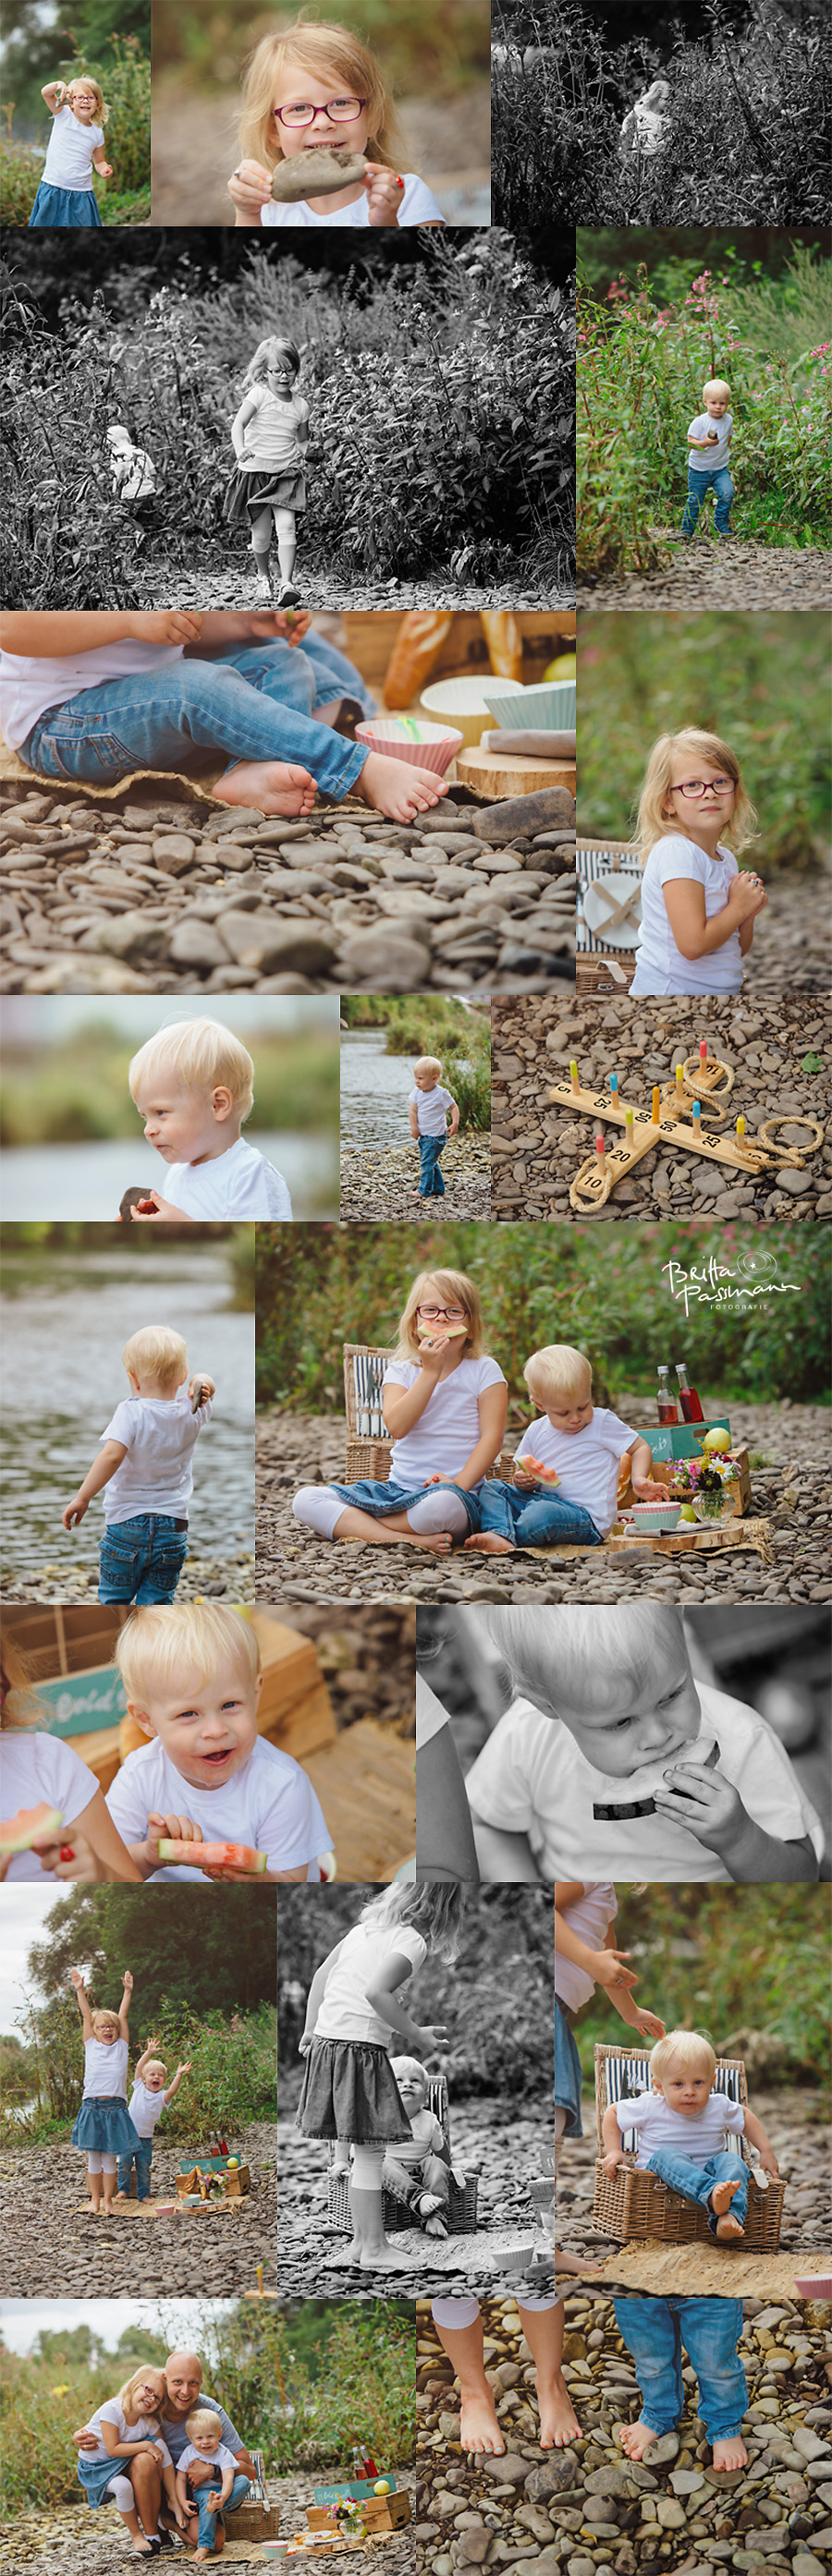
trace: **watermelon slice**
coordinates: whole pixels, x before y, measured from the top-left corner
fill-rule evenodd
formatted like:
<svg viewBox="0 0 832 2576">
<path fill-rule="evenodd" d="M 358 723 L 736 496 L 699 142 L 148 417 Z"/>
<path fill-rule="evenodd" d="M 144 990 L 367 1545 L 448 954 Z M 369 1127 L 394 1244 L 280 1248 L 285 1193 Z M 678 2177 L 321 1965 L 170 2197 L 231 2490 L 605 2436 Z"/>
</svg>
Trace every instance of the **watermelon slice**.
<svg viewBox="0 0 832 2576">
<path fill-rule="evenodd" d="M 514 1462 L 521 1473 L 553 1487 L 558 1485 L 560 1480 L 555 1470 L 547 1468 L 530 1453 L 526 1452 Z"/>
<path fill-rule="evenodd" d="M 229 1866 L 246 1870 L 252 1874 L 263 1874 L 267 1868 L 268 1854 L 237 1842 L 198 1843 L 179 1839 L 159 1839 L 160 1862 L 219 1868 Z"/>
<path fill-rule="evenodd" d="M 61 1812 L 43 1802 L 30 1809 L 20 1809 L 12 1819 L 0 1822 L 0 1853 L 12 1855 L 30 1849 L 38 1842 L 52 1842 L 59 1839 L 64 1820 Z"/>
</svg>

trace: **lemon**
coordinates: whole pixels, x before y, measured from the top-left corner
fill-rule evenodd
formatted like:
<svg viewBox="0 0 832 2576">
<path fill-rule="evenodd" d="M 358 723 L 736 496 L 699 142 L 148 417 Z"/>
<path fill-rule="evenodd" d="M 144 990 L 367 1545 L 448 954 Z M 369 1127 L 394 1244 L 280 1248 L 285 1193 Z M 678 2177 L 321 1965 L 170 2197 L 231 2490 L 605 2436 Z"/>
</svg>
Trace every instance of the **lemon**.
<svg viewBox="0 0 832 2576">
<path fill-rule="evenodd" d="M 562 653 L 554 658 L 545 669 L 543 676 L 544 682 L 573 682 L 576 677 L 576 655 L 572 653 Z"/>
<path fill-rule="evenodd" d="M 383 2496 L 389 2493 L 390 2489 L 388 2480 L 383 2478 L 375 2482 L 373 2491 L 376 2496 Z"/>
<path fill-rule="evenodd" d="M 716 1427 L 705 1434 L 702 1444 L 704 1451 L 710 1454 L 725 1454 L 730 1452 L 731 1444 L 730 1434 L 725 1428 Z"/>
</svg>

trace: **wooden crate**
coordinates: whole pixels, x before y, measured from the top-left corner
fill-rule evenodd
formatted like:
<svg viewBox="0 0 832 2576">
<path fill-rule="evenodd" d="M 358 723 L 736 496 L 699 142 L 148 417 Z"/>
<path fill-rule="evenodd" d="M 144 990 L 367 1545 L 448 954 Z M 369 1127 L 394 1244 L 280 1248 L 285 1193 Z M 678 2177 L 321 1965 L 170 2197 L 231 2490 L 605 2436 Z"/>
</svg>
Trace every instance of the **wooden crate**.
<svg viewBox="0 0 832 2576">
<path fill-rule="evenodd" d="M 337 1731 L 328 1690 L 323 1680 L 313 1642 L 300 1632 L 281 1623 L 272 1613 L 259 1607 L 246 1613 L 258 1639 L 264 1678 L 258 1713 L 258 1733 L 305 1764 L 307 1755 L 337 1741 Z"/>
<path fill-rule="evenodd" d="M 320 1802 L 332 1834 L 339 1878 L 364 1883 L 389 1882 L 415 1849 L 415 1787 L 414 1746 L 372 1718 L 361 1719 L 339 1733 L 312 1642 L 259 1607 L 248 1614 L 258 1636 L 265 1675 L 259 1715 L 260 1732 L 299 1760 Z"/>
<path fill-rule="evenodd" d="M 128 1615 L 127 1607 L 85 1605 L 9 1606 L 4 1615 L 35 1690 L 55 1715 L 54 1734 L 71 1745 L 106 1794 L 120 1765 L 119 1730 L 124 1708 L 123 1685 L 112 1663 L 115 1640 Z"/>
<path fill-rule="evenodd" d="M 411 2518 L 410 2496 L 407 2490 L 399 2490 L 382 2497 L 366 2496 L 361 2499 L 361 2510 L 368 2529 L 371 2533 L 389 2532 L 406 2526 Z M 307 2519 L 309 2529 L 315 2531 L 323 2530 L 332 2523 L 329 2509 L 314 2507 L 308 2508 Z"/>
</svg>

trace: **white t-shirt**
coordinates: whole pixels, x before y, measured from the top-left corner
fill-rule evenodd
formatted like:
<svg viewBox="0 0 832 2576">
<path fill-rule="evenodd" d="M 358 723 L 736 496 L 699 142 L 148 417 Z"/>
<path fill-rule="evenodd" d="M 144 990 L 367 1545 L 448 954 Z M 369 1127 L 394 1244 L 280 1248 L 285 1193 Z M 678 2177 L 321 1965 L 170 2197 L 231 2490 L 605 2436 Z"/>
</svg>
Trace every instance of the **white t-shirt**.
<svg viewBox="0 0 832 2576">
<path fill-rule="evenodd" d="M 138 446 L 131 445 L 110 450 L 110 465 L 111 479 L 120 498 L 130 500 L 149 497 L 157 490 L 157 474 L 153 461 L 147 452 Z"/>
<path fill-rule="evenodd" d="M 637 945 L 635 972 L 631 989 L 636 996 L 653 994 L 690 995 L 740 991 L 743 979 L 743 963 L 738 929 L 719 948 L 696 959 L 685 959 L 674 940 L 662 889 L 668 882 L 685 879 L 703 886 L 706 921 L 724 909 L 739 864 L 727 846 L 718 845 L 719 855 L 711 859 L 705 851 L 681 833 L 669 832 L 653 845 L 642 872 L 642 918 Z"/>
<path fill-rule="evenodd" d="M 174 1165 L 166 1167 L 159 1194 L 193 1219 L 291 1220 L 292 1210 L 288 1187 L 282 1175 L 241 1136 L 223 1155 L 199 1165 Z"/>
<path fill-rule="evenodd" d="M 156 1738 L 128 1755 L 107 1794 L 107 1805 L 126 1843 L 145 1841 L 149 1813 L 185 1815 L 201 1828 L 204 1841 L 238 1841 L 266 1851 L 269 1871 L 284 1871 L 315 1860 L 330 1849 L 332 1839 L 313 1788 L 298 1762 L 260 1736 L 240 1771 L 216 1789 L 199 1789 L 186 1782 Z M 209 1884 L 198 1869 L 172 1863 L 153 1873 L 151 1883 L 174 1880 Z"/>
<path fill-rule="evenodd" d="M 696 417 L 689 425 L 688 437 L 698 440 L 707 439 L 712 429 L 717 431 L 716 442 L 708 445 L 707 451 L 688 450 L 688 464 L 694 472 L 709 472 L 727 465 L 733 424 L 731 412 L 726 412 L 721 419 L 714 420 L 706 413 Z"/>
<path fill-rule="evenodd" d="M 480 1437 L 478 1399 L 488 1387 L 507 1383 L 496 1361 L 484 1355 L 479 1358 L 464 1358 L 446 1379 L 438 1382 L 418 1423 L 391 1448 L 390 1478 L 408 1489 L 418 1487 L 433 1473 L 452 1476 L 464 1468 Z M 418 1363 L 393 1359 L 385 1366 L 383 1382 L 409 1389 L 420 1375 Z"/>
<path fill-rule="evenodd" d="M 338 229 L 369 227 L 368 199 L 365 190 L 356 202 L 326 214 L 315 213 L 306 201 L 279 204 L 271 199 L 263 206 L 261 219 L 264 228 L 301 226 Z M 417 225 L 433 222 L 444 223 L 439 207 L 426 183 L 415 174 L 402 174 L 405 179 L 404 191 L 398 209 L 398 224 Z"/>
<path fill-rule="evenodd" d="M 621 140 L 634 155 L 637 150 L 644 161 L 655 157 L 661 148 L 669 113 L 667 107 L 651 108 L 637 101 L 624 120 L 621 129 Z"/>
<path fill-rule="evenodd" d="M 745 2110 L 714 2088 L 701 2111 L 688 2117 L 670 2108 L 662 2095 L 651 2092 L 615 2105 L 616 2116 L 622 2135 L 638 2129 L 638 2168 L 644 2170 L 654 2152 L 665 2147 L 685 2156 L 697 2167 L 704 2166 L 712 2156 L 720 2151 L 726 2130 L 742 2135 L 745 2128 Z"/>
<path fill-rule="evenodd" d="M 452 1096 L 444 1087 L 437 1083 L 427 1095 L 415 1087 L 409 1097 L 409 1108 L 416 1108 L 419 1133 L 431 1136 L 445 1135 L 447 1131 L 447 1109 L 453 1105 Z"/>
<path fill-rule="evenodd" d="M 192 1458 L 197 1439 L 212 1415 L 210 1398 L 193 1414 L 186 1387 L 181 1387 L 171 1401 L 133 1395 L 119 1402 L 100 1440 L 122 1443 L 129 1452 L 101 1493 L 106 1523 L 124 1523 L 137 1515 L 155 1513 L 182 1518 L 193 1490 Z"/>
<path fill-rule="evenodd" d="M 156 2126 L 165 2108 L 164 2088 L 154 2092 L 140 2077 L 136 2076 L 128 2108 L 130 2117 L 138 2133 L 142 2138 L 151 2139 Z"/>
<path fill-rule="evenodd" d="M 245 2448 L 242 2438 L 226 2413 L 219 2400 L 202 2389 L 198 2401 L 199 2405 L 215 2414 L 221 2422 L 222 2439 L 229 2449 L 236 2446 L 232 2453 L 236 2463 L 236 2455 Z M 185 2422 L 164 2417 L 163 2428 L 174 2464 L 178 2468 L 184 2450 L 188 2448 L 188 2440 Z M 195 2411 L 195 2406 L 188 2406 L 188 2413 Z"/>
<path fill-rule="evenodd" d="M 0 720 L 7 745 L 15 749 L 27 739 L 41 714 L 74 701 L 84 692 L 108 680 L 164 668 L 182 657 L 184 646 L 163 647 L 127 638 L 106 646 L 67 656 L 25 656 L 0 652 Z"/>
<path fill-rule="evenodd" d="M 53 118 L 43 177 L 44 183 L 61 189 L 88 190 L 92 188 L 92 154 L 103 146 L 104 130 L 95 124 L 83 125 L 66 103 Z"/>
<path fill-rule="evenodd" d="M 184 2472 L 194 2463 L 199 2466 L 212 2466 L 218 2468 L 221 2474 L 230 2469 L 233 2478 L 238 2472 L 236 2458 L 221 2441 L 210 2453 L 198 2452 L 189 2441 L 177 2460 L 177 2473 Z"/>
<path fill-rule="evenodd" d="M 410 1925 L 390 1924 L 380 1928 L 359 1923 L 347 1934 L 329 1977 L 317 2017 L 315 2037 L 372 2042 L 391 2049 L 394 2039 L 393 2026 L 381 2020 L 367 2001 L 367 1991 L 395 1955 L 411 1959 L 413 1971 L 420 1967 L 427 1955 L 427 1943 Z"/>
<path fill-rule="evenodd" d="M 631 1448 L 639 1435 L 610 1410 L 596 1406 L 590 1423 L 573 1436 L 555 1429 L 544 1414 L 524 1434 L 515 1455 L 515 1461 L 527 1454 L 557 1473 L 563 1500 L 585 1506 L 603 1536 L 616 1517 L 618 1463 Z"/>
<path fill-rule="evenodd" d="M 634 1814 L 632 1809 L 654 1792 L 658 1777 L 655 1763 L 622 1779 L 603 1774 L 586 1760 L 563 1721 L 544 1715 L 527 1700 L 517 1700 L 501 1719 L 467 1775 L 466 1786 L 473 1810 L 483 1821 L 508 1832 L 525 1833 L 544 1881 L 571 1881 L 601 1872 L 618 1880 L 703 1880 L 731 1883 L 728 1868 L 713 1850 L 665 1813 Z M 751 1820 L 780 1840 L 800 1841 L 809 1836 L 819 1859 L 824 1846 L 820 1820 L 800 1788 L 783 1747 L 757 1711 L 706 1684 L 696 1683 L 703 1718 L 699 1737 L 663 1767 L 669 1771 L 684 1762 L 702 1764 L 718 1743 L 720 1773 L 736 1786 Z M 616 1816 L 593 1812 L 616 1807 Z"/>
<path fill-rule="evenodd" d="M 30 1807 L 45 1801 L 59 1812 L 69 1841 L 69 1828 L 93 1800 L 99 1783 L 70 1745 L 47 1733 L 8 1730 L 0 1738 L 0 1777 L 3 1813 L 11 1820 L 21 1807 Z M 25 1850 L 11 1859 L 6 1880 L 38 1880 L 44 1883 L 57 1883 L 54 1871 L 44 1871 L 36 1854 Z"/>
<path fill-rule="evenodd" d="M 611 1881 L 583 1881 L 583 1896 L 560 1910 L 562 1922 L 590 1948 L 599 1952 L 604 1949 L 607 1930 L 617 1913 L 617 1895 Z M 576 2011 L 590 2000 L 595 1990 L 595 1982 L 587 1972 L 559 1952 L 557 1942 L 558 1920 L 555 1916 L 555 1991 L 560 2001 L 571 2011 Z"/>
<path fill-rule="evenodd" d="M 138 2443 L 144 2441 L 162 2442 L 158 2419 L 140 2418 L 133 2424 L 128 2424 L 121 2405 L 115 2400 L 105 2402 L 91 2418 L 85 2430 L 97 2436 L 97 2450 L 86 2449 L 78 2456 L 90 2464 L 110 2457 L 101 2435 L 101 2426 L 104 2421 L 115 2427 L 119 2441 Z M 128 2474 L 130 2466 L 129 2458 L 116 2458 L 112 2462 L 114 2474 Z M 163 2443 L 165 2455 L 164 2465 L 171 2465 L 171 2455 Z"/>
<path fill-rule="evenodd" d="M 84 2041 L 85 2072 L 84 2077 L 84 2099 L 121 2098 L 126 2096 L 128 2061 L 128 2042 L 123 2039 L 110 2043 L 102 2043 L 93 2037 Z"/>
</svg>

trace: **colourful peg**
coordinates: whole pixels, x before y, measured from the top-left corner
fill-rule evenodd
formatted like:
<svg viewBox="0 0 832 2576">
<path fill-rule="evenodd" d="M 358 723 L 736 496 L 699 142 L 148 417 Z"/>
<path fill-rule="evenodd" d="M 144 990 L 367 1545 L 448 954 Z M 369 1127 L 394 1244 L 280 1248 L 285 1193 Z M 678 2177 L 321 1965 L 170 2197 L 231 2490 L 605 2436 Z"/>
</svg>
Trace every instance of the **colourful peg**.
<svg viewBox="0 0 832 2576">
<path fill-rule="evenodd" d="M 578 1093 L 580 1087 L 579 1082 L 578 1067 L 577 1060 L 570 1060 L 570 1068 L 571 1088 L 574 1093 Z"/>
<path fill-rule="evenodd" d="M 676 1064 L 675 1074 L 677 1106 L 681 1104 L 683 1094 L 684 1082 L 684 1067 L 682 1062 Z"/>
<path fill-rule="evenodd" d="M 615 1101 L 618 1093 L 618 1080 L 617 1073 L 613 1072 L 609 1078 L 610 1089 L 613 1097 L 613 1101 Z"/>
<path fill-rule="evenodd" d="M 697 1141 L 701 1135 L 701 1105 L 699 1101 L 694 1101 L 692 1114 L 693 1118 L 693 1127 L 694 1137 Z"/>
<path fill-rule="evenodd" d="M 744 1116 L 740 1115 L 737 1119 L 736 1124 L 736 1133 L 738 1141 L 741 1143 L 745 1135 L 746 1124 Z"/>
<path fill-rule="evenodd" d="M 708 1048 L 706 1039 L 699 1040 L 699 1048 L 700 1066 L 704 1067 L 707 1062 Z"/>
<path fill-rule="evenodd" d="M 606 1149 L 604 1135 L 599 1132 L 595 1138 L 595 1148 L 598 1159 L 598 1168 L 603 1177 L 606 1173 Z"/>
<path fill-rule="evenodd" d="M 634 1112 L 632 1106 L 625 1106 L 625 1139 L 627 1143 L 632 1144 L 634 1123 Z"/>
<path fill-rule="evenodd" d="M 652 1092 L 652 1104 L 651 1123 L 657 1127 L 660 1123 L 660 1089 L 657 1085 Z"/>
</svg>

